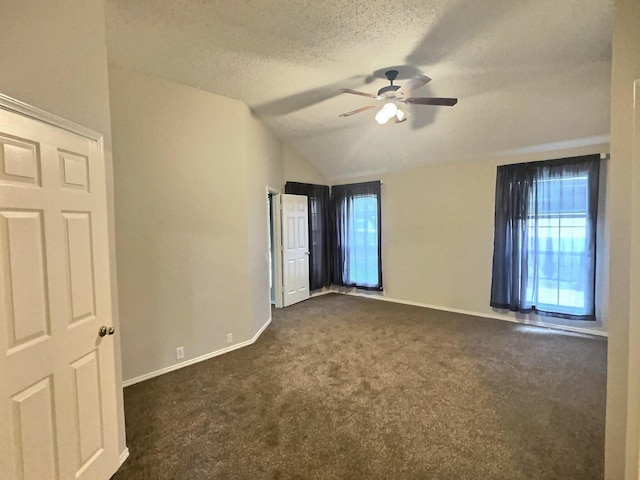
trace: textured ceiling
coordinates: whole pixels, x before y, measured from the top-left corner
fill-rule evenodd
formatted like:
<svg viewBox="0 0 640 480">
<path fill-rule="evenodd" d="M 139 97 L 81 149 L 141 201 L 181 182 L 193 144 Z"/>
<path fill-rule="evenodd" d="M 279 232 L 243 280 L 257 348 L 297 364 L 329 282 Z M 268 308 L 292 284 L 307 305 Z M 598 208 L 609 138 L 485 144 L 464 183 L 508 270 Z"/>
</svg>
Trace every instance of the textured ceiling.
<svg viewBox="0 0 640 480">
<path fill-rule="evenodd" d="M 283 140 L 291 144 L 330 179 L 412 168 L 433 162 L 468 160 L 607 142 L 609 129 L 611 45 L 613 0 L 366 0 L 106 0 L 108 54 L 112 64 L 244 101 Z M 373 93 L 388 83 L 382 73 L 394 65 L 400 72 L 397 84 L 419 72 L 434 79 L 413 95 L 455 97 L 460 101 L 455 107 L 412 106 L 407 123 L 379 125 L 374 121 L 375 109 L 342 119 L 337 115 L 371 103 L 368 98 L 339 93 L 338 88 L 351 88 Z"/>
</svg>

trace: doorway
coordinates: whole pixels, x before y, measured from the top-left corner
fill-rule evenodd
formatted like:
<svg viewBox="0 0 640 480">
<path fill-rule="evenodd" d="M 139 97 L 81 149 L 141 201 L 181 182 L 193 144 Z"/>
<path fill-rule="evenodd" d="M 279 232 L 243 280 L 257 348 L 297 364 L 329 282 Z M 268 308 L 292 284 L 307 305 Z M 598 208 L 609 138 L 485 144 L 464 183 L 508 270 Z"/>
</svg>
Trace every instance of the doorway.
<svg viewBox="0 0 640 480">
<path fill-rule="evenodd" d="M 280 194 L 277 190 L 267 187 L 267 210 L 269 231 L 268 240 L 268 247 L 270 287 L 270 302 L 277 308 L 281 308 L 309 298 L 309 259 L 308 216 L 307 197 L 302 195 Z"/>
<path fill-rule="evenodd" d="M 114 332 L 112 321 L 107 216 L 106 176 L 101 135 L 0 95 L 0 283 L 4 291 L 0 298 L 0 419 L 0 461 L 4 478 L 74 478 L 78 480 L 110 477 L 119 467 Z"/>
<path fill-rule="evenodd" d="M 268 251 L 269 273 L 269 279 L 270 301 L 271 305 L 276 305 L 276 281 L 275 277 L 276 273 L 275 260 L 275 253 L 274 248 L 276 240 L 275 239 L 274 199 L 274 197 L 278 192 L 267 187 L 267 201 L 268 237 Z"/>
</svg>

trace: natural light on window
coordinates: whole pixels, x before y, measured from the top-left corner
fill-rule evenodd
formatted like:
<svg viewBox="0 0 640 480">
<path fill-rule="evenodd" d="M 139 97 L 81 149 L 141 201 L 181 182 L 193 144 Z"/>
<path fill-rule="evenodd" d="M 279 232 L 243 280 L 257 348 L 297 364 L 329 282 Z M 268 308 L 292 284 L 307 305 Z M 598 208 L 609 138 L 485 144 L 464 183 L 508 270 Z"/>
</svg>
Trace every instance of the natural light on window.
<svg viewBox="0 0 640 480">
<path fill-rule="evenodd" d="M 356 196 L 345 201 L 350 202 L 347 219 L 347 231 L 349 239 L 347 243 L 347 256 L 349 264 L 349 283 L 367 286 L 372 286 L 379 283 L 378 274 L 378 233 L 377 229 L 378 221 L 377 198 L 373 195 L 366 196 Z"/>
<path fill-rule="evenodd" d="M 585 290 L 588 286 L 582 273 L 589 260 L 587 256 L 588 223 L 588 177 L 580 176 L 537 180 L 531 197 L 530 212 L 528 223 L 528 289 L 527 294 L 538 308 L 549 309 L 563 313 L 581 313 L 585 308 Z M 571 194 L 562 194 L 570 190 Z"/>
</svg>

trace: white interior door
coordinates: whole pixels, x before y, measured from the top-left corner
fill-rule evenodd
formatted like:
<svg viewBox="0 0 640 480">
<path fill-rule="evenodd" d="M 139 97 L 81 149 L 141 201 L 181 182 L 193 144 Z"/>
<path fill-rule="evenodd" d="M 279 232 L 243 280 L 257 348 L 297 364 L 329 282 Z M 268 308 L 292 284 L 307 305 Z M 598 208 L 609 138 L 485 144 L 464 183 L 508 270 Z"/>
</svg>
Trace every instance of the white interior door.
<svg viewBox="0 0 640 480">
<path fill-rule="evenodd" d="M 309 253 L 307 197 L 302 195 L 278 194 L 281 207 L 280 213 L 282 252 L 282 264 L 283 306 L 288 306 L 309 298 Z"/>
<path fill-rule="evenodd" d="M 118 451 L 114 351 L 111 327 L 111 300 L 107 235 L 105 176 L 102 143 L 0 108 L 0 476 L 3 480 L 108 479 L 119 466 Z M 99 330 L 104 324 L 106 336 L 99 336 Z"/>
</svg>

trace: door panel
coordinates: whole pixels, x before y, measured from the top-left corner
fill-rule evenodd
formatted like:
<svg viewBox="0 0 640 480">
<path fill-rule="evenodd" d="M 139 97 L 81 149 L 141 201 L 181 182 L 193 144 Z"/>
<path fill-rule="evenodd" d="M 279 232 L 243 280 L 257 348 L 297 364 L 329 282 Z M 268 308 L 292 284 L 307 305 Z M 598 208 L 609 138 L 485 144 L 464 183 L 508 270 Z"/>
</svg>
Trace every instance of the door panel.
<svg viewBox="0 0 640 480">
<path fill-rule="evenodd" d="M 0 157 L 2 168 L 0 172 L 0 180 L 4 183 L 13 183 L 26 186 L 40 186 L 40 163 L 39 154 L 36 144 L 28 141 L 14 139 L 7 136 L 0 135 Z"/>
<path fill-rule="evenodd" d="M 77 449 L 77 456 L 78 460 L 77 469 L 79 471 L 87 467 L 91 460 L 103 450 L 100 399 L 100 379 L 97 354 L 95 350 L 71 364 L 74 375 L 74 402 L 78 436 Z"/>
<path fill-rule="evenodd" d="M 53 396 L 51 378 L 47 377 L 13 396 L 11 400 L 14 414 L 14 438 L 21 440 L 15 443 L 14 450 L 14 457 L 20 479 L 50 479 L 57 478 L 57 469 Z"/>
<path fill-rule="evenodd" d="M 41 338 L 49 333 L 49 321 L 47 309 L 45 286 L 46 273 L 44 264 L 42 211 L 2 211 L 0 215 L 0 237 L 7 248 L 3 253 L 2 264 L 7 267 L 1 270 L 3 291 L 2 300 L 2 311 L 6 317 L 9 350 Z"/>
<path fill-rule="evenodd" d="M 26 479 L 108 479 L 119 466 L 115 385 L 114 345 L 111 336 L 99 337 L 98 332 L 100 325 L 112 326 L 104 164 L 101 143 L 0 108 L 0 471 L 3 480 Z"/>
<path fill-rule="evenodd" d="M 65 211 L 62 215 L 65 226 L 65 246 L 68 277 L 70 281 L 67 289 L 70 293 L 71 317 L 71 322 L 80 321 L 87 318 L 95 316 L 95 304 L 93 262 L 91 254 L 92 249 L 91 228 L 91 218 L 89 212 L 73 213 Z"/>
<path fill-rule="evenodd" d="M 88 162 L 88 157 L 78 155 L 68 152 L 60 152 L 59 157 L 60 157 L 62 178 L 62 187 L 67 188 L 89 191 Z"/>
<path fill-rule="evenodd" d="M 284 239 L 283 252 L 283 303 L 285 307 L 309 298 L 309 254 L 307 197 L 299 195 L 281 194 L 280 199 L 282 211 L 282 238 Z"/>
</svg>

